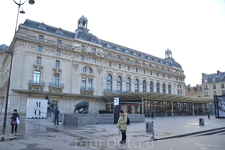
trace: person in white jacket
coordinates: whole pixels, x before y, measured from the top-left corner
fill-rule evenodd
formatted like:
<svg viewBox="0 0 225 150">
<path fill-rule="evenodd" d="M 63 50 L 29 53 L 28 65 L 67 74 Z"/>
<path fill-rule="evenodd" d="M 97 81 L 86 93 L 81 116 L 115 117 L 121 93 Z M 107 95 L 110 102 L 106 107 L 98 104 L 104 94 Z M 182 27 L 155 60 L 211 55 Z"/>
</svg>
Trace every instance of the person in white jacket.
<svg viewBox="0 0 225 150">
<path fill-rule="evenodd" d="M 121 144 L 125 144 L 126 142 L 126 138 L 127 124 L 127 116 L 124 112 L 123 110 L 118 111 L 120 112 L 120 116 L 118 120 L 118 124 L 119 122 L 121 126 L 120 127 L 120 131 L 122 135 L 122 140 L 120 142 Z"/>
</svg>

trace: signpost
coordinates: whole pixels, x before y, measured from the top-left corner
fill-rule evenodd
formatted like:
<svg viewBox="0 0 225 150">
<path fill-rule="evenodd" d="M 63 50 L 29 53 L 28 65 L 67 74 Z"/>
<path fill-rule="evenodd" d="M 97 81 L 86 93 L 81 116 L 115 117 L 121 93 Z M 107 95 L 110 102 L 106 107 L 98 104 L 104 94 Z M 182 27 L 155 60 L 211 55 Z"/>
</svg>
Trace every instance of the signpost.
<svg viewBox="0 0 225 150">
<path fill-rule="evenodd" d="M 121 108 L 120 98 L 119 97 L 115 97 L 114 100 L 114 123 L 117 124 L 119 117 L 119 112 Z"/>
</svg>

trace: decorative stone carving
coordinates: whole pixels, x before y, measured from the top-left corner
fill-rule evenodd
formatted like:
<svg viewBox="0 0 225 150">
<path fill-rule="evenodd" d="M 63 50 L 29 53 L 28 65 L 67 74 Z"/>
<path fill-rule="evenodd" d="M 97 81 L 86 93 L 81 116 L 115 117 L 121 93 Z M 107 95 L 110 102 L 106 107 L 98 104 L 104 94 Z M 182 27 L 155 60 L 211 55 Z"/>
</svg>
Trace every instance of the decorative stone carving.
<svg viewBox="0 0 225 150">
<path fill-rule="evenodd" d="M 101 74 L 102 68 L 97 68 L 99 75 Z"/>
<path fill-rule="evenodd" d="M 74 65 L 73 63 L 73 66 L 76 72 L 77 68 L 78 70 L 79 64 L 75 63 Z"/>
<path fill-rule="evenodd" d="M 58 68 L 53 68 L 53 72 L 56 73 L 61 73 L 62 71 L 62 69 Z"/>
</svg>

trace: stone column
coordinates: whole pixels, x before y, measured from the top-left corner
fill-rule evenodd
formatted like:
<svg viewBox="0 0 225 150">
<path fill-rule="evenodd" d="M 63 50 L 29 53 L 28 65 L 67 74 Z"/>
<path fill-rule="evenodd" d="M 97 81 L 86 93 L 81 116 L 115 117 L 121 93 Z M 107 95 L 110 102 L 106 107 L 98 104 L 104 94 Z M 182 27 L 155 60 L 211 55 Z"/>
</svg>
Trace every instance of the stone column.
<svg viewBox="0 0 225 150">
<path fill-rule="evenodd" d="M 194 109 L 194 101 L 192 104 L 192 110 L 193 116 L 195 116 Z"/>
<path fill-rule="evenodd" d="M 142 97 L 142 114 L 144 114 L 144 99 Z"/>
</svg>

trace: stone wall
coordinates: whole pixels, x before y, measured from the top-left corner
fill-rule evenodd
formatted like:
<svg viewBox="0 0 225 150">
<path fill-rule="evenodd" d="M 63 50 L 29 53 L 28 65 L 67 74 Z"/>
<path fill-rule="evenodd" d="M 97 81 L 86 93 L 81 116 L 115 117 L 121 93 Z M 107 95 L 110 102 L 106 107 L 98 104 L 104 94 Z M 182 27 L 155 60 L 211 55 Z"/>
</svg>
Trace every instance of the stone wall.
<svg viewBox="0 0 225 150">
<path fill-rule="evenodd" d="M 100 124 L 113 124 L 114 122 L 114 115 L 112 114 L 75 114 L 63 113 L 62 116 L 62 124 L 65 125 L 83 125 Z M 145 120 L 144 114 L 129 114 L 128 116 L 130 120 L 131 124 L 132 123 L 144 122 Z"/>
</svg>

